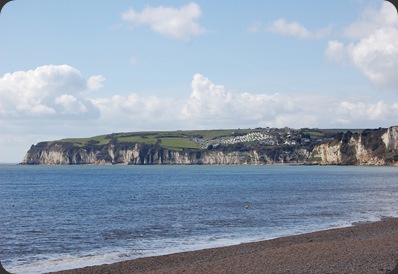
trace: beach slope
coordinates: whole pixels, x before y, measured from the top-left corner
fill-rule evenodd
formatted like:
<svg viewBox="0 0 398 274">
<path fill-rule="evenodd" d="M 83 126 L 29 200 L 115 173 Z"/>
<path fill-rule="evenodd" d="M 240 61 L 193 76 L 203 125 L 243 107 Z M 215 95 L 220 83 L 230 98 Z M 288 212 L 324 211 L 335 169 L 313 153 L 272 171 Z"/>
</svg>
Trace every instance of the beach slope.
<svg viewBox="0 0 398 274">
<path fill-rule="evenodd" d="M 162 256 L 137 259 L 113 264 L 88 267 L 72 270 L 57 272 L 65 274 L 80 273 L 183 273 L 302 273 L 359 273 L 363 274 L 388 273 L 393 270 L 398 262 L 398 219 L 388 219 L 378 222 L 362 224 L 350 227 L 323 231 L 233 246 L 180 253 Z"/>
</svg>

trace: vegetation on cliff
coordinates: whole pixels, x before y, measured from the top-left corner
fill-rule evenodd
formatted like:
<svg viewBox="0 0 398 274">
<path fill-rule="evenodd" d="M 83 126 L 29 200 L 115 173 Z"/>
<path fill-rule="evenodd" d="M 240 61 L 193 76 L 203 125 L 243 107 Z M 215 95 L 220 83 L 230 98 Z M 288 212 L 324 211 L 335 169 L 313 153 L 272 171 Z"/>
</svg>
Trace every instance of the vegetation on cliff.
<svg viewBox="0 0 398 274">
<path fill-rule="evenodd" d="M 361 157 L 363 149 L 371 159 L 383 159 L 383 163 L 392 164 L 398 161 L 398 153 L 394 150 L 388 151 L 383 139 L 388 129 L 363 130 L 355 129 L 348 130 L 326 129 L 255 128 L 255 129 L 204 130 L 178 131 L 144 132 L 114 133 L 87 138 L 71 138 L 48 142 L 42 142 L 32 146 L 21 164 L 184 164 L 265 164 L 282 163 L 329 164 L 324 153 L 330 153 L 320 149 L 321 145 L 333 148 L 339 158 L 334 164 L 353 165 L 366 162 Z"/>
</svg>

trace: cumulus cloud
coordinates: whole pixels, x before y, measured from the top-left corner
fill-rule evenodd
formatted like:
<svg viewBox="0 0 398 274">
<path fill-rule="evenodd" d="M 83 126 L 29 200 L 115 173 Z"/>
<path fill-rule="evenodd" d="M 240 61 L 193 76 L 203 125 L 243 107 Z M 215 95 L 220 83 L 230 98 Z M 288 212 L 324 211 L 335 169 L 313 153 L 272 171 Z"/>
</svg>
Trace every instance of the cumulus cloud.
<svg viewBox="0 0 398 274">
<path fill-rule="evenodd" d="M 66 113 L 70 117 L 94 117 L 98 116 L 98 112 L 91 102 L 83 97 L 82 93 L 88 89 L 100 87 L 98 83 L 103 81 L 103 76 L 95 76 L 85 80 L 80 72 L 76 69 L 67 65 L 49 65 L 39 67 L 33 70 L 25 71 L 19 71 L 12 73 L 7 73 L 0 78 L 0 117 L 22 118 L 45 117 L 53 119 L 59 117 L 65 118 Z"/>
<path fill-rule="evenodd" d="M 348 38 L 355 40 L 360 40 L 363 38 L 369 37 L 371 35 L 378 29 L 387 27 L 392 26 L 398 26 L 398 21 L 397 12 L 394 6 L 390 2 L 384 1 L 379 9 L 375 9 L 371 7 L 365 9 L 359 19 L 344 29 L 343 34 Z"/>
<path fill-rule="evenodd" d="M 267 29 L 270 32 L 276 33 L 284 35 L 290 36 L 301 39 L 318 39 L 327 36 L 330 32 L 330 27 L 325 28 L 315 31 L 311 31 L 309 30 L 301 24 L 297 22 L 287 22 L 285 19 L 281 18 L 276 20 L 270 24 L 269 25 Z"/>
<path fill-rule="evenodd" d="M 308 127 L 376 127 L 393 125 L 398 115 L 398 102 L 387 103 L 380 101 L 376 103 L 351 100 L 340 100 L 336 97 L 324 94 L 301 94 L 233 92 L 223 85 L 214 83 L 202 74 L 194 74 L 191 84 L 191 89 L 186 98 L 181 99 L 152 96 L 145 96 L 135 93 L 102 98 L 94 98 L 95 93 L 86 93 L 90 98 L 83 98 L 82 92 L 87 88 L 87 82 L 79 71 L 69 66 L 44 66 L 31 71 L 9 74 L 0 78 L 0 124 L 2 131 L 0 138 L 0 150 L 13 146 L 21 153 L 17 161 L 21 160 L 25 151 L 32 143 L 45 140 L 52 140 L 67 137 L 84 137 L 114 132 L 148 130 L 198 129 L 264 127 L 291 127 L 295 128 Z M 32 117 L 40 117 L 40 123 L 31 123 Z M 22 139 L 16 146 L 15 142 L 18 138 Z M 85 118 L 95 118 L 88 122 Z"/>
<path fill-rule="evenodd" d="M 359 69 L 371 82 L 377 89 L 389 89 L 398 91 L 398 61 L 398 23 L 398 18 L 395 7 L 391 3 L 384 1 L 379 10 L 369 8 L 364 13 L 361 19 L 349 26 L 344 31 L 344 35 L 351 41 L 346 44 L 337 40 L 329 42 L 325 53 L 328 58 L 339 63 L 348 63 Z"/>
<path fill-rule="evenodd" d="M 75 97 L 71 95 L 65 94 L 62 95 L 57 97 L 54 99 L 55 104 L 62 106 L 61 111 L 62 114 L 76 114 L 85 113 L 88 111 L 86 106 Z"/>
<path fill-rule="evenodd" d="M 287 94 L 273 93 L 269 94 L 263 93 L 259 94 L 255 94 L 248 92 L 239 93 L 228 91 L 223 85 L 215 85 L 207 78 L 200 74 L 196 74 L 193 79 L 191 96 L 186 102 L 182 110 L 183 116 L 193 119 L 205 118 L 209 120 L 214 119 L 222 121 L 236 122 L 238 121 L 242 124 L 251 124 L 258 123 L 272 126 L 281 125 L 280 121 L 284 120 L 286 123 L 282 126 L 291 125 L 299 126 L 298 120 L 291 118 L 302 115 L 311 119 L 306 119 L 304 123 L 301 120 L 301 124 L 309 123 L 314 125 L 317 121 L 316 109 L 308 105 L 308 99 L 319 106 L 323 105 L 326 100 L 327 96 L 317 95 L 309 95 L 305 98 L 297 94 Z"/>
<path fill-rule="evenodd" d="M 201 10 L 199 5 L 195 3 L 190 3 L 179 8 L 158 6 L 160 7 L 147 7 L 142 12 L 138 12 L 131 8 L 122 14 L 122 18 L 124 21 L 138 25 L 149 25 L 152 30 L 165 36 L 186 41 L 191 39 L 192 37 L 200 35 L 204 33 L 205 29 L 198 24 L 197 21 L 201 15 Z"/>
<path fill-rule="evenodd" d="M 398 103 L 386 103 L 382 101 L 376 103 L 370 102 L 350 100 L 342 100 L 331 95 L 323 94 L 312 94 L 262 93 L 256 94 L 248 92 L 234 92 L 227 89 L 224 85 L 216 84 L 202 74 L 194 74 L 191 84 L 191 90 L 187 99 L 164 98 L 134 94 L 123 96 L 118 95 L 110 98 L 92 99 L 92 101 L 101 111 L 101 124 L 109 124 L 124 131 L 131 130 L 135 128 L 146 130 L 153 129 L 179 129 L 257 127 L 283 127 L 287 126 L 295 128 L 308 127 L 353 127 L 388 126 L 396 123 L 395 118 L 398 114 Z"/>
<path fill-rule="evenodd" d="M 196 74 L 193 78 L 191 86 L 192 89 L 190 97 L 185 103 L 181 111 L 182 115 L 186 119 L 190 119 L 209 123 L 216 120 L 218 124 L 227 123 L 234 124 L 232 123 L 248 124 L 265 123 L 271 125 L 278 115 L 285 114 L 293 110 L 292 105 L 288 104 L 288 98 L 278 93 L 272 94 L 254 94 L 247 92 L 241 93 L 237 93 L 229 91 L 223 86 L 214 84 L 207 78 L 200 74 Z M 296 104 L 296 111 L 299 111 L 300 105 Z"/>
<path fill-rule="evenodd" d="M 331 95 L 323 94 L 304 94 L 266 93 L 234 92 L 228 89 L 223 85 L 216 84 L 202 74 L 195 74 L 192 79 L 190 91 L 185 99 L 165 98 L 154 96 L 145 96 L 135 93 L 102 98 L 96 98 L 94 93 L 84 92 L 99 86 L 92 83 L 102 83 L 104 78 L 100 76 L 89 77 L 87 81 L 78 70 L 68 65 L 56 66 L 40 66 L 34 70 L 9 73 L 0 78 L 0 123 L 10 121 L 28 121 L 34 118 L 55 121 L 60 120 L 65 121 L 78 119 L 80 124 L 87 119 L 95 119 L 97 128 L 100 124 L 109 130 L 158 129 L 216 128 L 258 126 L 285 127 L 320 127 L 344 125 L 377 121 L 391 121 L 391 117 L 397 117 L 398 103 L 379 103 L 340 101 Z M 335 47 L 341 46 L 337 41 Z"/>
<path fill-rule="evenodd" d="M 328 116 L 331 104 L 328 96 L 318 95 L 309 95 L 305 96 L 292 94 L 255 94 L 247 92 L 240 93 L 230 91 L 222 85 L 215 84 L 206 77 L 200 74 L 194 74 L 191 84 L 191 91 L 189 97 L 185 99 L 163 98 L 151 96 L 141 96 L 137 94 L 131 94 L 127 96 L 114 96 L 110 98 L 96 99 L 91 100 L 101 110 L 101 121 L 112 121 L 113 125 L 133 125 L 139 128 L 162 128 L 171 126 L 178 129 L 197 128 L 215 128 L 261 126 L 283 127 L 288 126 L 296 127 L 315 126 L 322 124 L 322 119 Z M 313 104 L 309 105 L 307 100 L 311 100 Z"/>
<path fill-rule="evenodd" d="M 342 101 L 338 107 L 336 113 L 336 121 L 342 124 L 349 124 L 354 122 L 359 123 L 363 122 L 365 123 L 378 122 L 382 121 L 386 124 L 393 125 L 396 123 L 396 118 L 398 114 L 398 103 L 394 103 L 388 104 L 382 101 L 374 103 L 356 102 Z"/>
<path fill-rule="evenodd" d="M 101 75 L 96 75 L 98 76 L 93 76 L 88 79 L 87 82 L 87 86 L 88 90 L 93 91 L 101 89 L 103 87 L 103 83 L 105 80 L 105 78 Z"/>
<path fill-rule="evenodd" d="M 145 124 L 154 127 L 160 126 L 162 123 L 166 122 L 170 123 L 178 119 L 178 101 L 170 98 L 161 98 L 154 96 L 141 96 L 134 93 L 126 96 L 116 95 L 109 98 L 92 99 L 92 102 L 101 110 L 101 121 L 107 123 L 111 122 L 112 124 L 119 123 L 118 125 L 123 124 L 138 126 L 141 128 L 145 128 Z"/>
<path fill-rule="evenodd" d="M 342 43 L 336 40 L 333 40 L 328 42 L 328 44 L 325 54 L 326 52 L 326 55 L 329 59 L 341 64 L 344 64 L 346 61 L 346 52 L 345 45 Z"/>
</svg>

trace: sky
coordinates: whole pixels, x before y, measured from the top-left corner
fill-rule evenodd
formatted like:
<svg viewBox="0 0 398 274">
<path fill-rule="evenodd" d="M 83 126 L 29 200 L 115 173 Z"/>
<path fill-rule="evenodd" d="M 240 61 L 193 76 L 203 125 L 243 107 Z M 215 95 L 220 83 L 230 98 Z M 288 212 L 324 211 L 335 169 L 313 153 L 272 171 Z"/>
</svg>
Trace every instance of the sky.
<svg viewBox="0 0 398 274">
<path fill-rule="evenodd" d="M 112 1 L 76 0 L 15 0 L 5 5 L 0 14 L 0 163 L 20 163 L 31 144 L 71 137 L 88 137 L 117 132 L 272 127 L 309 128 L 370 128 L 387 127 L 398 124 L 398 13 L 390 2 L 379 0 L 300 1 L 292 0 L 265 1 L 261 0 L 212 1 L 208 0 L 188 1 L 173 0 L 151 1 L 116 0 Z"/>
</svg>

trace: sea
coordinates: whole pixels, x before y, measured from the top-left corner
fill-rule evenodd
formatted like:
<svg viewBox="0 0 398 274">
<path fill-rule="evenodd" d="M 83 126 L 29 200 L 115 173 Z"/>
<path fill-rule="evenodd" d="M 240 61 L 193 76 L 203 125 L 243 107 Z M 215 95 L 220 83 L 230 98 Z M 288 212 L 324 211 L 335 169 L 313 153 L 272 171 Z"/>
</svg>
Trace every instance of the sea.
<svg viewBox="0 0 398 274">
<path fill-rule="evenodd" d="M 398 217 L 398 167 L 316 166 L 207 166 L 196 165 L 176 166 L 46 166 L 0 165 L 0 261 L 4 268 L 11 273 L 40 273 L 115 262 L 138 258 L 251 242 L 316 231 L 350 226 L 360 223 L 377 221 L 385 218 Z"/>
</svg>

